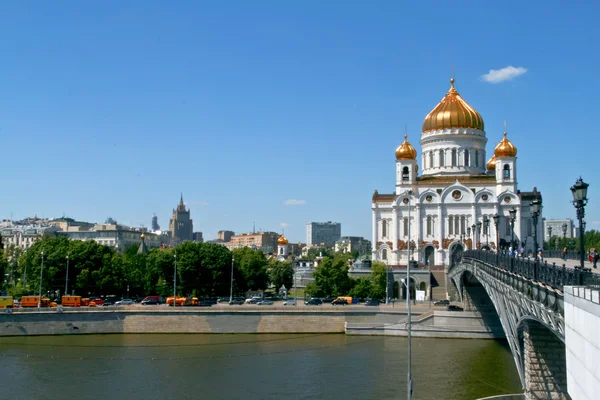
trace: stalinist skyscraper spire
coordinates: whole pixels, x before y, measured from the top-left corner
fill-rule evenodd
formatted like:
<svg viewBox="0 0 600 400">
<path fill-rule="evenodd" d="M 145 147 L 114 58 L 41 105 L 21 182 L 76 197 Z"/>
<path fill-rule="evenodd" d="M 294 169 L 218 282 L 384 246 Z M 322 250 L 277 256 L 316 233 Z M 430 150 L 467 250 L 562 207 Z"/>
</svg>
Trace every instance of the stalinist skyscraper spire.
<svg viewBox="0 0 600 400">
<path fill-rule="evenodd" d="M 180 201 L 176 209 L 173 210 L 173 215 L 170 221 L 169 227 L 174 243 L 177 244 L 186 241 L 191 241 L 193 238 L 193 222 L 190 216 L 190 210 L 187 209 L 183 200 L 183 195 L 181 194 Z"/>
</svg>

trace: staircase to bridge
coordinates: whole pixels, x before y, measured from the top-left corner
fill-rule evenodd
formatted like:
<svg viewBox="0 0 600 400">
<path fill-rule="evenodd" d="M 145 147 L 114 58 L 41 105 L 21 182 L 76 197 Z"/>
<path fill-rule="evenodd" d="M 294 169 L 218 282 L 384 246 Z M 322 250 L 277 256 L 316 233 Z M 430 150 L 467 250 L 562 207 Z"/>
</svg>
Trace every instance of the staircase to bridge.
<svg viewBox="0 0 600 400">
<path fill-rule="evenodd" d="M 465 311 L 478 311 L 492 319 L 499 319 L 509 344 L 523 387 L 526 399 L 571 399 L 567 386 L 567 359 L 565 347 L 565 313 L 564 290 L 569 286 L 595 288 L 600 288 L 600 275 L 586 268 L 582 269 L 574 265 L 567 266 L 554 263 L 542 262 L 482 251 L 472 250 L 463 253 L 447 271 L 447 289 L 449 298 L 454 301 L 462 301 Z"/>
</svg>

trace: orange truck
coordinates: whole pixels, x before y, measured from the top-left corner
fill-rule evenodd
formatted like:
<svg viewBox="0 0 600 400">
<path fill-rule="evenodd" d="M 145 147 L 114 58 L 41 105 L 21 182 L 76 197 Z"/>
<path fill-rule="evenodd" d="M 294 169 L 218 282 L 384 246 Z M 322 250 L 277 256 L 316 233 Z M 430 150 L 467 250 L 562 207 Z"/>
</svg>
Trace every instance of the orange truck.
<svg viewBox="0 0 600 400">
<path fill-rule="evenodd" d="M 38 296 L 23 296 L 21 300 L 21 307 L 37 307 L 40 302 L 40 297 Z M 41 307 L 55 307 L 57 303 L 51 301 L 49 298 L 42 298 L 41 301 Z"/>
<path fill-rule="evenodd" d="M 176 306 L 184 306 L 188 304 L 188 300 L 187 297 L 177 297 L 176 300 Z M 173 306 L 173 296 L 166 298 L 166 304 L 169 306 Z"/>
<path fill-rule="evenodd" d="M 81 296 L 63 296 L 61 300 L 61 304 L 64 306 L 69 307 L 81 307 L 82 304 L 81 299 L 82 301 Z"/>
</svg>

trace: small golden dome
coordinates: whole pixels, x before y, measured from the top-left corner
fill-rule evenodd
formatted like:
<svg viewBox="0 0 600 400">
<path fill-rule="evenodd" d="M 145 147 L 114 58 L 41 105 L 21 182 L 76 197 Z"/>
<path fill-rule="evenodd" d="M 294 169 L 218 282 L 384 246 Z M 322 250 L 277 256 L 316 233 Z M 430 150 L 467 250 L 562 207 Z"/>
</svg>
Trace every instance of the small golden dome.
<svg viewBox="0 0 600 400">
<path fill-rule="evenodd" d="M 407 140 L 408 135 L 403 136 L 405 139 L 403 143 L 397 148 L 395 153 L 397 161 L 398 160 L 407 160 L 416 159 L 417 153 L 415 149 Z"/>
<path fill-rule="evenodd" d="M 496 167 L 496 156 L 494 155 L 488 160 L 487 165 L 487 171 L 494 171 Z"/>
<path fill-rule="evenodd" d="M 144 239 L 145 237 L 144 233 L 141 234 L 141 239 Z"/>
<path fill-rule="evenodd" d="M 289 243 L 287 238 L 283 235 L 281 235 L 278 239 L 277 241 L 278 245 L 287 245 Z"/>
<path fill-rule="evenodd" d="M 454 78 L 451 79 L 451 88 L 437 106 L 426 116 L 422 126 L 423 133 L 433 130 L 455 128 L 469 128 L 484 131 L 484 122 L 482 116 L 467 103 L 458 93 L 454 87 Z"/>
<path fill-rule="evenodd" d="M 504 132 L 504 137 L 500 143 L 496 147 L 493 155 L 497 158 L 504 157 L 515 157 L 517 154 L 517 149 L 507 138 L 507 134 L 508 133 Z"/>
</svg>

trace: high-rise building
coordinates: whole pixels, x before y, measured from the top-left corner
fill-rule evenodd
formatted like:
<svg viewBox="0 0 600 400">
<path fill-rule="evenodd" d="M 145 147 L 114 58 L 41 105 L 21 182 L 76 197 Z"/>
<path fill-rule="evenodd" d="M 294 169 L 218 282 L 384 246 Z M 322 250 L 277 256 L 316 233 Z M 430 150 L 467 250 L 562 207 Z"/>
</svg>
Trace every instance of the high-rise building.
<svg viewBox="0 0 600 400">
<path fill-rule="evenodd" d="M 577 237 L 579 236 L 575 236 L 579 231 L 575 232 L 573 220 L 569 219 L 559 219 L 555 220 L 549 219 L 544 219 L 543 226 L 544 241 L 548 241 L 553 236 L 569 238 Z"/>
<path fill-rule="evenodd" d="M 196 242 L 202 243 L 203 241 L 203 233 L 201 232 L 194 232 L 193 235 L 193 241 Z"/>
<path fill-rule="evenodd" d="M 222 230 L 217 233 L 217 240 L 219 240 L 223 242 L 227 242 L 231 241 L 231 238 L 236 234 L 232 231 L 226 230 Z"/>
<path fill-rule="evenodd" d="M 160 227 L 157 221 L 157 217 L 155 213 L 152 218 L 151 227 L 151 229 L 153 232 L 160 231 Z"/>
<path fill-rule="evenodd" d="M 170 221 L 169 228 L 175 245 L 184 241 L 189 241 L 193 240 L 193 222 L 190 216 L 190 210 L 185 208 L 182 195 L 180 201 L 176 209 L 173 210 L 173 216 Z"/>
<path fill-rule="evenodd" d="M 341 236 L 341 224 L 339 223 L 329 221 L 327 222 L 312 222 L 307 224 L 307 245 L 315 245 L 324 244 L 332 247 Z"/>
</svg>

